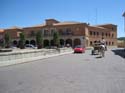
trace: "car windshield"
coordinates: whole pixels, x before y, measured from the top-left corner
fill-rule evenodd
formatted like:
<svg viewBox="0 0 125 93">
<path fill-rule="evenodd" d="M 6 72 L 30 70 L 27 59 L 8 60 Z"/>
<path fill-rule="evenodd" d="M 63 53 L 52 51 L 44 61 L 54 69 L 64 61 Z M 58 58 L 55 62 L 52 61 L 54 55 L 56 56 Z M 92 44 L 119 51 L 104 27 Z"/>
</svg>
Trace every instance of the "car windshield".
<svg viewBox="0 0 125 93">
<path fill-rule="evenodd" d="M 82 48 L 81 45 L 79 45 L 74 48 Z"/>
</svg>

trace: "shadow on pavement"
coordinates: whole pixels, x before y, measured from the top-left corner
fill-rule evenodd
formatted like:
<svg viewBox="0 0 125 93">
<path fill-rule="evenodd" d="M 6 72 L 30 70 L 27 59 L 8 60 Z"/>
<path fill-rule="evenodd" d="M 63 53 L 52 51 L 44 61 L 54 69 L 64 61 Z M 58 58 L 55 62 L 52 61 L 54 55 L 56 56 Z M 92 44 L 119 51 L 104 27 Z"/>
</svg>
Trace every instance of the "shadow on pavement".
<svg viewBox="0 0 125 93">
<path fill-rule="evenodd" d="M 89 54 L 92 55 L 100 55 L 98 54 Z"/>
<path fill-rule="evenodd" d="M 96 57 L 97 59 L 102 58 L 101 56 L 98 56 Z"/>
<path fill-rule="evenodd" d="M 116 50 L 111 50 L 116 54 L 114 55 L 118 55 L 122 57 L 123 58 L 125 58 L 125 49 L 114 49 Z"/>
</svg>

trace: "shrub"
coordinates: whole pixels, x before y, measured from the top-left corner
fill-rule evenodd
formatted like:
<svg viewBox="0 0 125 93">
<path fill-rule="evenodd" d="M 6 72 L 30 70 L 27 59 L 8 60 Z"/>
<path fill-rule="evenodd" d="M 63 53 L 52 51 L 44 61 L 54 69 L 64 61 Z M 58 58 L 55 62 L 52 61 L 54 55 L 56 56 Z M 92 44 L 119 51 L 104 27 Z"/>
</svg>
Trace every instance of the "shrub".
<svg viewBox="0 0 125 93">
<path fill-rule="evenodd" d="M 59 47 L 60 43 L 59 38 L 59 33 L 58 32 L 54 32 L 53 36 L 54 46 L 55 46 Z"/>
<path fill-rule="evenodd" d="M 4 44 L 5 48 L 10 48 L 11 38 L 10 39 L 10 35 L 7 31 L 7 34 L 6 32 L 4 37 L 5 41 L 5 46 Z"/>
<path fill-rule="evenodd" d="M 25 36 L 23 32 L 21 33 L 20 34 L 20 38 L 19 45 L 20 49 L 24 49 L 25 47 Z"/>
</svg>

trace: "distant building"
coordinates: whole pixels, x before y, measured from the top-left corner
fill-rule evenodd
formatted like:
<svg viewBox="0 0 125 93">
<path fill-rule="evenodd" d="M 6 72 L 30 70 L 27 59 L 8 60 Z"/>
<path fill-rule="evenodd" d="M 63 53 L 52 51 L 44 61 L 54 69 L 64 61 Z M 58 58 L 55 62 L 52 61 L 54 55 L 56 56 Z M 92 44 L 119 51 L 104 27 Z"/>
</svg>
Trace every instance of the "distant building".
<svg viewBox="0 0 125 93">
<path fill-rule="evenodd" d="M 117 46 L 121 48 L 125 48 L 125 41 L 123 40 L 117 40 Z"/>
<path fill-rule="evenodd" d="M 11 35 L 12 41 L 12 45 L 18 45 L 19 41 L 19 34 L 22 32 L 24 32 L 26 36 L 26 44 L 31 44 L 36 45 L 35 34 L 39 31 L 41 31 L 43 35 L 44 39 L 43 41 L 44 47 L 53 46 L 53 35 L 54 31 L 58 31 L 60 35 L 60 45 L 62 46 L 66 46 L 68 44 L 73 47 L 77 45 L 82 45 L 88 47 L 88 46 L 92 46 L 94 42 L 99 41 L 103 38 L 101 37 L 105 38 L 107 46 L 116 46 L 117 44 L 117 26 L 112 24 L 106 24 L 102 25 L 92 26 L 86 23 L 74 22 L 60 22 L 54 19 L 47 19 L 46 21 L 45 19 L 45 24 L 36 25 L 36 26 L 20 28 L 21 27 L 14 27 L 6 29 L 0 30 L 0 37 L 3 38 L 3 35 L 7 32 Z"/>
</svg>

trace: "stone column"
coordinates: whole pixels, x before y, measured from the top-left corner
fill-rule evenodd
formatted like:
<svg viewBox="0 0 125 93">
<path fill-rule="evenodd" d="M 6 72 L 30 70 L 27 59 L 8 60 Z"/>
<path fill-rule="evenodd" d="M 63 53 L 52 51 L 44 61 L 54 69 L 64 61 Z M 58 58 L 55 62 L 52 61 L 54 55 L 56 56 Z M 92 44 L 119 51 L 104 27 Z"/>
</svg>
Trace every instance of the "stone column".
<svg viewBox="0 0 125 93">
<path fill-rule="evenodd" d="M 89 45 L 89 38 L 87 37 L 85 37 L 85 47 L 88 47 Z"/>
<path fill-rule="evenodd" d="M 80 37 L 81 45 L 83 48 L 85 45 L 85 39 L 82 35 L 82 37 Z"/>
</svg>

